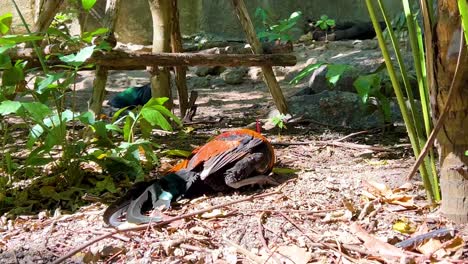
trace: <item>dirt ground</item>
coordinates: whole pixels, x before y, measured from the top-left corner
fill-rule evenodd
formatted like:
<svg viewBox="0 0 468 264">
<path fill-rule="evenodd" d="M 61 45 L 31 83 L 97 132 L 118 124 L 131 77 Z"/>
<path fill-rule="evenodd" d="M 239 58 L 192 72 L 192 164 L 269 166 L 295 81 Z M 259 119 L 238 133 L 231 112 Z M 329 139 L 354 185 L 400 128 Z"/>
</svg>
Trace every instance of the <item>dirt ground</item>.
<svg viewBox="0 0 468 264">
<path fill-rule="evenodd" d="M 142 231 L 121 232 L 99 241 L 67 259 L 65 263 L 307 263 L 425 263 L 432 253 L 432 261 L 443 263 L 468 263 L 468 230 L 467 226 L 455 225 L 430 208 L 425 199 L 425 193 L 419 176 L 407 184 L 405 177 L 414 160 L 405 134 L 388 128 L 368 131 L 356 131 L 310 122 L 287 124 L 287 129 L 263 131 L 275 147 L 277 162 L 274 177 L 283 184 L 276 186 L 250 187 L 228 193 L 209 194 L 194 200 L 178 203 L 165 213 L 169 218 L 254 196 L 250 200 L 237 202 L 162 226 L 154 226 Z M 96 201 L 72 214 L 62 214 L 58 211 L 31 216 L 21 216 L 14 220 L 2 218 L 0 224 L 0 263 L 50 263 L 75 248 L 113 230 L 103 224 L 102 215 L 107 205 Z M 243 84 L 194 88 L 200 93 L 195 121 L 201 122 L 190 126 L 195 128 L 190 140 L 181 140 L 174 134 L 155 136 L 154 140 L 168 147 L 189 150 L 205 141 L 220 131 L 248 126 L 258 118 L 264 120 L 271 106 L 271 98 L 264 83 L 246 78 Z M 146 84 L 149 75 L 142 71 L 128 72 L 111 72 L 108 84 L 108 98 L 128 86 Z M 429 241 L 418 241 L 419 249 L 398 250 L 392 245 L 411 236 L 404 231 L 422 234 L 442 228 L 453 228 L 457 230 L 455 236 L 436 237 Z M 84 107 L 91 93 L 92 73 L 83 72 L 78 85 L 79 105 Z M 298 90 L 281 81 L 286 98 Z M 189 88 L 195 77 L 189 73 Z M 162 164 L 175 161 L 163 157 Z M 218 120 L 223 117 L 221 121 L 213 123 L 207 121 Z"/>
</svg>

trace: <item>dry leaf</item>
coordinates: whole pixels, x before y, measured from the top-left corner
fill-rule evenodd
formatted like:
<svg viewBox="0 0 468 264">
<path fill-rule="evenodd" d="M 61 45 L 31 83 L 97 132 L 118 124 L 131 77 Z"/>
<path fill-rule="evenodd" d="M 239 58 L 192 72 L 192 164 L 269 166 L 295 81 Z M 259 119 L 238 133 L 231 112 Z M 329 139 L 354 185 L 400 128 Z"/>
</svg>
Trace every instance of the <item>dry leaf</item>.
<svg viewBox="0 0 468 264">
<path fill-rule="evenodd" d="M 202 214 L 201 217 L 207 219 L 218 218 L 225 217 L 229 214 L 228 213 L 226 210 L 218 209 L 214 209 L 214 210 Z"/>
<path fill-rule="evenodd" d="M 368 250 L 377 254 L 381 256 L 396 258 L 405 258 L 406 256 L 404 252 L 400 249 L 392 245 L 382 241 L 370 235 L 355 222 L 350 226 L 351 231 L 355 233 L 360 239 L 364 241 L 364 245 Z"/>
<path fill-rule="evenodd" d="M 427 256 L 429 256 L 433 254 L 435 252 L 442 248 L 442 243 L 437 239 L 431 238 L 426 242 L 422 244 L 417 247 L 417 250 Z"/>
<path fill-rule="evenodd" d="M 312 257 L 311 253 L 306 250 L 305 248 L 301 248 L 295 245 L 290 245 L 292 246 L 279 246 L 276 252 L 284 256 L 286 256 L 281 260 L 285 261 L 281 263 L 292 264 L 304 264 L 308 263 L 311 259 Z"/>
<path fill-rule="evenodd" d="M 397 231 L 404 234 L 411 234 L 415 232 L 415 227 L 405 218 L 404 218 L 397 220 L 393 225 L 393 230 Z"/>
</svg>

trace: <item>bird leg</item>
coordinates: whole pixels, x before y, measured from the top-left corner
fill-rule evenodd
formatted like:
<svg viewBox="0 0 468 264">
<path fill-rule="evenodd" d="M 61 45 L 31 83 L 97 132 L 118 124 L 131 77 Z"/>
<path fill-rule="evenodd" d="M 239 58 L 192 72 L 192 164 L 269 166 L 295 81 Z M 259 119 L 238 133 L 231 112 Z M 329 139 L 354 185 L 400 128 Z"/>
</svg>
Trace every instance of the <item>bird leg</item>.
<svg viewBox="0 0 468 264">
<path fill-rule="evenodd" d="M 225 183 L 229 186 L 235 189 L 248 185 L 252 185 L 256 184 L 263 185 L 267 184 L 277 186 L 275 185 L 279 185 L 279 182 L 278 182 L 271 177 L 266 175 L 260 175 L 251 177 L 235 182 L 229 183 Z"/>
</svg>

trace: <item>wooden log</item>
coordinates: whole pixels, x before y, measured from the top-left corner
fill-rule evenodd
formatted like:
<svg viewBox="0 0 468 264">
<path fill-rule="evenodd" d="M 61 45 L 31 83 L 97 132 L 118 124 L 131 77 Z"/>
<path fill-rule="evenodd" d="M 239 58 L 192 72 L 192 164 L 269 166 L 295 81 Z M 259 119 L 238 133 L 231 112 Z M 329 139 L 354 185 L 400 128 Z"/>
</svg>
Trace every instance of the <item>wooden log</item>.
<svg viewBox="0 0 468 264">
<path fill-rule="evenodd" d="M 180 118 L 184 118 L 189 105 L 188 97 L 188 93 L 186 81 L 186 76 L 187 66 L 175 66 L 175 82 L 177 87 L 178 93 L 179 102 Z M 179 20 L 179 16 L 177 0 L 172 0 L 172 22 L 171 41 L 172 53 L 179 53 L 183 52 L 182 39 L 180 31 Z"/>
<path fill-rule="evenodd" d="M 170 40 L 171 36 L 171 28 L 172 6 L 169 0 L 148 0 L 148 2 L 152 16 L 153 35 L 152 48 L 152 52 L 170 52 L 171 50 Z M 159 68 L 160 65 L 152 65 L 148 67 L 148 71 L 151 75 L 150 81 L 151 81 L 152 98 L 162 97 L 166 97 L 170 99 L 164 104 L 168 109 L 172 109 L 173 103 L 169 68 L 164 66 Z"/>
<path fill-rule="evenodd" d="M 113 51 L 109 52 L 97 52 L 85 62 L 89 63 L 93 63 L 108 67 L 110 69 L 141 69 L 142 66 L 154 65 L 163 66 L 195 66 L 199 65 L 212 66 L 226 66 L 230 67 L 241 66 L 292 66 L 296 64 L 296 56 L 288 54 L 215 54 L 193 53 L 143 53 L 137 54 L 131 53 L 127 53 L 123 51 Z M 24 49 L 15 53 L 9 53 L 11 60 L 26 60 L 34 62 L 38 60 L 31 49 Z M 46 62 L 50 65 L 65 64 L 52 57 Z"/>
<path fill-rule="evenodd" d="M 97 65 L 96 70 L 95 79 L 93 83 L 93 92 L 91 97 L 88 103 L 88 109 L 93 112 L 95 116 L 99 115 L 102 109 L 102 105 L 104 98 L 105 94 L 105 90 L 108 74 L 108 67 Z M 117 18 L 117 15 L 120 3 L 120 0 L 107 0 L 106 5 L 105 17 L 104 22 L 105 27 L 107 27 L 109 31 L 105 39 L 113 38 L 115 41 L 113 34 Z"/>
<path fill-rule="evenodd" d="M 237 15 L 244 30 L 246 34 L 247 39 L 251 46 L 252 50 L 255 54 L 263 54 L 263 49 L 256 35 L 255 30 L 249 15 L 247 9 L 243 0 L 232 0 L 233 5 Z M 280 87 L 277 81 L 272 68 L 271 65 L 262 65 L 262 70 L 265 82 L 268 87 L 276 106 L 280 113 L 285 114 L 288 112 L 288 108 Z"/>
</svg>

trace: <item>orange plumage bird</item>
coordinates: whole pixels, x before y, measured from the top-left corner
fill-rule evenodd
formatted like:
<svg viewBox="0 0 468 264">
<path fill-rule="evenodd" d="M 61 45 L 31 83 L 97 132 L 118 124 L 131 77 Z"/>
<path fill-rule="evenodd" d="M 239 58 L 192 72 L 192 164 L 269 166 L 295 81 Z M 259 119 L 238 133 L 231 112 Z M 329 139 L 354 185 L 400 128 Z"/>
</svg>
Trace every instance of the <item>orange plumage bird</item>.
<svg viewBox="0 0 468 264">
<path fill-rule="evenodd" d="M 194 150 L 189 158 L 173 167 L 169 173 L 160 179 L 147 182 L 141 182 L 134 185 L 124 196 L 108 207 L 104 214 L 104 220 L 108 225 L 117 226 L 123 223 L 121 219 L 125 215 L 127 222 L 143 223 L 162 220 L 158 217 L 148 217 L 143 213 L 162 206 L 169 207 L 170 202 L 185 197 L 190 197 L 211 191 L 223 191 L 231 189 L 237 189 L 243 186 L 257 184 L 278 184 L 268 175 L 274 166 L 275 158 L 273 147 L 269 141 L 259 133 L 248 129 L 239 129 L 222 133 L 204 145 Z"/>
</svg>

